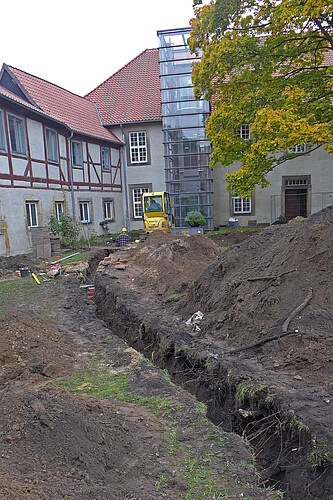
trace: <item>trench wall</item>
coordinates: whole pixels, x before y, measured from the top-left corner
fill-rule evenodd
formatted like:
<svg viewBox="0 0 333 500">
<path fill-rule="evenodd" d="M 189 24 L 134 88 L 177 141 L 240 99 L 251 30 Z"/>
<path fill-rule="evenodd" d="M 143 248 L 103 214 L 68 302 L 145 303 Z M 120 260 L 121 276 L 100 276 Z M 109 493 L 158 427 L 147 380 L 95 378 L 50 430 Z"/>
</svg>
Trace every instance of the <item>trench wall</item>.
<svg viewBox="0 0 333 500">
<path fill-rule="evenodd" d="M 301 422 L 290 408 L 290 403 L 284 394 L 280 394 L 276 388 L 259 383 L 256 367 L 245 361 L 233 358 L 219 357 L 210 352 L 211 346 L 178 324 L 175 318 L 169 317 L 161 306 L 148 299 L 143 299 L 134 292 L 122 287 L 118 280 L 97 273 L 95 280 L 95 301 L 98 315 L 102 317 L 112 332 L 127 341 L 129 345 L 141 352 L 159 367 L 168 369 L 173 381 L 188 390 L 201 401 L 206 403 L 208 410 L 207 415 L 213 423 L 230 432 L 235 432 L 247 439 L 253 449 L 261 472 L 262 484 L 266 486 L 275 486 L 285 491 L 285 497 L 294 500 L 321 499 L 333 499 L 333 476 L 332 460 L 324 444 L 318 443 L 314 435 L 308 427 Z"/>
</svg>

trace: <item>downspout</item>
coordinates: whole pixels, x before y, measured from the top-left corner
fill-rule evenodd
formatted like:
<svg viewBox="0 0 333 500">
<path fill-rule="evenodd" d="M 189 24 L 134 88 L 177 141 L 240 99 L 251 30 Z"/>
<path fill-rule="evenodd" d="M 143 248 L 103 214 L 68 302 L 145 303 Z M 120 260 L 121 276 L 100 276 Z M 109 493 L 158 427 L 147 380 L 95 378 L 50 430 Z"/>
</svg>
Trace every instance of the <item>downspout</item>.
<svg viewBox="0 0 333 500">
<path fill-rule="evenodd" d="M 76 219 L 76 212 L 74 194 L 73 175 L 72 156 L 71 140 L 74 134 L 72 130 L 70 137 L 66 140 L 68 141 L 69 161 L 69 167 L 70 181 L 71 191 L 72 211 L 74 219 Z"/>
<path fill-rule="evenodd" d="M 120 123 L 120 129 L 121 127 L 123 145 L 122 148 L 122 155 L 123 171 L 123 175 L 125 195 L 125 205 L 126 207 L 125 212 L 126 226 L 128 232 L 130 230 L 129 209 L 128 191 L 127 180 L 126 165 L 125 161 L 126 157 L 125 152 L 126 143 L 125 138 L 125 134 L 123 129 L 123 125 L 124 124 Z"/>
</svg>

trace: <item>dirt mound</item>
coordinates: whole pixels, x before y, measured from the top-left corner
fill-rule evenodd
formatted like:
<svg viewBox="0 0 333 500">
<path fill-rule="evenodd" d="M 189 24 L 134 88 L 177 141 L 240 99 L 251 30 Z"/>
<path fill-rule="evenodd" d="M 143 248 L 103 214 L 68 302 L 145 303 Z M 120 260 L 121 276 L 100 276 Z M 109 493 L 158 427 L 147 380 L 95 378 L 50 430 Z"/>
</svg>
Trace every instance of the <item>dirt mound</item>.
<svg viewBox="0 0 333 500">
<path fill-rule="evenodd" d="M 137 279 L 138 285 L 152 287 L 156 290 L 158 295 L 169 295 L 175 292 L 182 292 L 187 287 L 188 283 L 200 275 L 205 268 L 217 257 L 220 251 L 216 244 L 200 234 L 190 235 L 178 235 L 168 234 L 156 229 L 141 246 L 131 251 L 131 263 L 141 268 L 141 272 Z"/>
<path fill-rule="evenodd" d="M 282 226 L 273 226 L 253 235 L 250 239 L 223 252 L 218 258 L 197 280 L 177 308 L 187 316 L 200 309 L 204 314 L 202 334 L 209 334 L 218 341 L 225 351 L 252 343 L 280 333 L 285 330 L 298 330 L 299 334 L 284 337 L 276 347 L 276 343 L 268 343 L 260 347 L 269 365 L 277 369 L 284 367 L 303 371 L 305 375 L 320 382 L 333 384 L 332 367 L 333 353 L 332 320 L 332 308 L 333 292 L 332 283 L 333 205 L 301 222 L 295 221 Z"/>
<path fill-rule="evenodd" d="M 2 413 L 0 424 L 0 437 L 2 445 L 0 485 L 5 481 L 11 485 L 9 496 L 1 494 L 1 498 L 29 498 L 38 499 L 61 498 L 74 499 L 110 498 L 115 499 L 138 498 L 137 492 L 142 491 L 142 498 L 151 499 L 149 480 L 151 470 L 156 471 L 156 453 L 161 443 L 156 439 L 164 434 L 159 434 L 160 424 L 155 416 L 140 406 L 93 398 L 88 396 L 74 396 L 54 387 L 35 390 L 24 390 L 12 385 L 0 394 Z"/>
<path fill-rule="evenodd" d="M 48 326 L 30 310 L 9 310 L 0 317 L 0 390 L 8 381 L 19 380 L 31 383 L 36 382 L 36 384 L 47 377 L 58 375 L 70 367 L 73 362 L 72 345 L 64 335 Z"/>
</svg>

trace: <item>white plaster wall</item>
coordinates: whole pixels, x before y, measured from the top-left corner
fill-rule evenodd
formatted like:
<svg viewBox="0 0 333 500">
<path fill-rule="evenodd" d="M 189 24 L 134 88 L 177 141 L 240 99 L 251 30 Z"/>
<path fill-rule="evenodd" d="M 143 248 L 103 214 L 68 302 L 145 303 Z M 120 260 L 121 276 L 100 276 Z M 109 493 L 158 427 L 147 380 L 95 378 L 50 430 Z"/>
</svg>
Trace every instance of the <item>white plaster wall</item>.
<svg viewBox="0 0 333 500">
<path fill-rule="evenodd" d="M 9 255 L 14 255 L 22 253 L 28 253 L 32 251 L 30 233 L 27 226 L 25 206 L 25 201 L 38 201 L 38 223 L 40 227 L 47 226 L 51 215 L 54 209 L 54 197 L 59 201 L 65 199 L 68 208 L 68 212 L 72 214 L 72 204 L 71 193 L 68 191 L 64 193 L 58 190 L 10 188 L 0 188 L 0 202 L 2 218 L 7 224 L 8 235 L 10 247 Z M 110 233 L 115 233 L 120 232 L 123 226 L 123 216 L 122 193 L 81 191 L 74 194 L 75 200 L 77 219 L 79 214 L 79 200 L 90 201 L 92 209 L 92 222 L 88 226 L 89 235 L 94 231 L 100 235 L 104 234 L 102 227 L 99 223 L 104 219 L 103 208 L 103 199 L 113 200 L 114 204 L 115 220 L 109 222 L 109 227 Z M 0 255 L 6 255 L 6 249 L 2 241 L 0 248 Z"/>
<path fill-rule="evenodd" d="M 214 167 L 213 176 L 214 181 L 213 186 L 214 226 L 227 224 L 230 216 L 235 217 L 239 219 L 239 225 L 243 226 L 247 226 L 249 221 L 255 220 L 260 224 L 268 224 L 275 221 L 270 218 L 274 215 L 277 217 L 282 213 L 281 203 L 282 199 L 282 176 L 311 175 L 311 192 L 309 198 L 309 208 L 311 213 L 314 213 L 329 205 L 333 204 L 333 156 L 325 152 L 323 146 L 317 150 L 313 152 L 291 160 L 277 167 L 268 174 L 269 186 L 263 189 L 256 186 L 253 199 L 254 205 L 254 213 L 251 215 L 232 215 L 231 208 L 230 194 L 226 190 L 225 174 L 237 169 L 237 165 L 229 166 L 224 169 L 218 165 Z"/>
<path fill-rule="evenodd" d="M 149 163 L 146 165 L 129 165 L 127 152 L 128 146 L 126 143 L 126 154 L 122 156 L 121 162 L 123 165 L 123 157 L 125 157 L 126 176 L 122 171 L 122 181 L 124 186 L 126 177 L 129 212 L 129 221 L 131 230 L 139 229 L 143 229 L 143 223 L 141 219 L 133 219 L 131 205 L 131 190 L 128 186 L 137 186 L 151 184 L 154 191 L 161 191 L 166 189 L 165 182 L 163 148 L 163 141 L 162 122 L 146 122 L 142 123 L 124 124 L 123 129 L 127 140 L 129 132 L 141 131 L 146 130 L 149 147 Z M 120 127 L 113 127 L 112 131 L 120 140 L 124 140 L 122 134 Z M 123 224 L 126 226 L 126 201 L 124 196 L 124 203 L 123 212 L 124 220 Z"/>
</svg>

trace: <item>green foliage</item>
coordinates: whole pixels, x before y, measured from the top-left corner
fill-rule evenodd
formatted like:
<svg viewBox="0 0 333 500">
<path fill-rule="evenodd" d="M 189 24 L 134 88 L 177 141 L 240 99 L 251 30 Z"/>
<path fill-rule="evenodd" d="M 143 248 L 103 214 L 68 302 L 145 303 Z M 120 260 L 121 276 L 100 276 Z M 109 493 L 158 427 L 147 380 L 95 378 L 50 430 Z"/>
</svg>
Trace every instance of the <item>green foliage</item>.
<svg viewBox="0 0 333 500">
<path fill-rule="evenodd" d="M 193 77 L 196 98 L 203 97 L 214 102 L 213 111 L 207 123 L 206 131 L 213 144 L 212 166 L 220 162 L 223 167 L 240 161 L 240 169 L 226 175 L 231 191 L 247 198 L 256 184 L 265 187 L 269 184 L 267 174 L 276 166 L 299 155 L 289 151 L 293 146 L 307 144 L 311 151 L 323 144 L 328 152 L 333 153 L 333 146 L 329 144 L 333 137 L 331 96 L 333 91 L 332 68 L 324 62 L 325 54 L 333 50 L 331 0 L 297 2 L 293 0 L 269 0 L 259 3 L 255 0 L 212 0 L 209 5 L 196 8 L 196 16 L 192 21 L 192 30 L 189 42 L 190 50 L 194 53 L 203 52 L 200 62 L 195 63 Z M 251 124 L 251 136 L 245 139 L 240 137 L 239 131 L 242 124 Z"/>
<path fill-rule="evenodd" d="M 0 314 L 11 308 L 15 304 L 23 303 L 27 306 L 36 302 L 36 301 L 40 301 L 40 286 L 42 285 L 37 285 L 35 281 L 32 277 L 27 277 L 18 279 L 9 280 L 5 280 L 1 281 L 0 286 Z"/>
<path fill-rule="evenodd" d="M 196 211 L 191 211 L 186 214 L 185 221 L 187 223 L 191 226 L 193 227 L 196 226 L 204 226 L 206 223 L 206 221 L 204 217 L 201 213 L 201 212 L 194 210 Z"/>
<path fill-rule="evenodd" d="M 312 439 L 312 450 L 309 456 L 308 460 L 310 465 L 315 469 L 329 464 L 332 464 L 333 460 L 333 454 L 328 448 L 326 444 L 321 444 L 316 441 L 316 439 Z"/>
<path fill-rule="evenodd" d="M 79 246 L 79 240 L 78 240 L 81 229 L 81 225 L 75 218 L 71 216 L 66 213 L 62 213 L 59 217 L 59 221 L 55 214 L 51 215 L 48 226 L 51 233 L 54 235 L 60 236 L 62 247 L 68 247 L 72 249 L 77 249 Z"/>
<path fill-rule="evenodd" d="M 143 396 L 131 393 L 129 386 L 129 377 L 127 373 L 121 372 L 111 374 L 106 367 L 100 364 L 96 364 L 91 366 L 86 370 L 65 380 L 59 382 L 59 384 L 65 387 L 67 391 L 77 393 L 87 393 L 98 397 L 107 398 L 115 398 L 121 401 L 125 401 L 139 404 L 150 409 L 156 415 L 168 416 L 179 408 L 174 402 L 166 397 L 154 396 Z"/>
<path fill-rule="evenodd" d="M 185 294 L 186 293 L 175 293 L 171 295 L 167 298 L 166 302 L 176 302 L 180 300 Z"/>
</svg>

